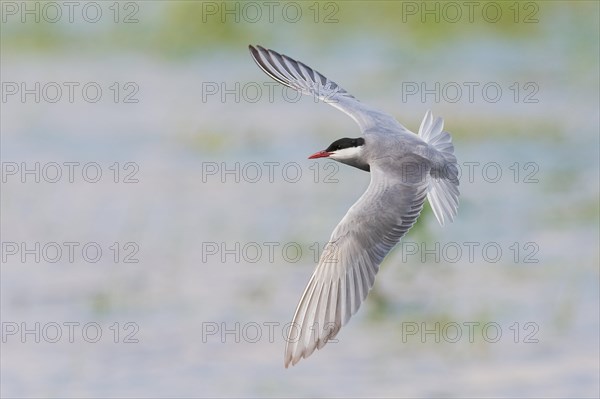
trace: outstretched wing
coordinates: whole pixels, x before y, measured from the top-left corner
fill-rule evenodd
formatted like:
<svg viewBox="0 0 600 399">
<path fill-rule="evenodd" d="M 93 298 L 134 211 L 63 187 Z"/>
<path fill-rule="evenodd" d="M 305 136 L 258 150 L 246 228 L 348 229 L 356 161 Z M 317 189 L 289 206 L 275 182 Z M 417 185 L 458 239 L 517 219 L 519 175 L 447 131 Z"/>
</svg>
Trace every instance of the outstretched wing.
<svg viewBox="0 0 600 399">
<path fill-rule="evenodd" d="M 314 350 L 322 348 L 356 312 L 372 287 L 381 262 L 387 254 L 400 240 L 403 235 L 413 226 L 421 211 L 427 194 L 428 170 L 414 170 L 414 160 L 407 159 L 397 174 L 386 173 L 376 164 L 371 166 L 371 181 L 367 190 L 357 202 L 352 206 L 333 232 L 329 243 L 326 247 L 297 307 L 288 336 L 285 352 L 285 366 L 293 365 L 312 354 Z"/>
<path fill-rule="evenodd" d="M 250 45 L 249 49 L 253 58 L 257 64 L 265 73 L 278 82 L 306 95 L 312 95 L 342 111 L 351 117 L 360 127 L 364 131 L 377 125 L 399 125 L 397 121 L 389 115 L 366 105 L 361 102 L 337 84 L 303 63 L 269 49 Z"/>
</svg>

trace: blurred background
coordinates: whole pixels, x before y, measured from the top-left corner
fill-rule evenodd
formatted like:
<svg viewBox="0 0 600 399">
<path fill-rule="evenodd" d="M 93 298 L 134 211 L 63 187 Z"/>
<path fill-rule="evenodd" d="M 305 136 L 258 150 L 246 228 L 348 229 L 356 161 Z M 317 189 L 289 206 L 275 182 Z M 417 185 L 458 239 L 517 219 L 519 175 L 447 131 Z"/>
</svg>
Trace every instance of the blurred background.
<svg viewBox="0 0 600 399">
<path fill-rule="evenodd" d="M 302 397 L 307 396 L 432 397 L 599 397 L 599 3 L 591 1 L 514 2 L 393 2 L 389 1 L 315 2 L 202 2 L 198 1 L 22 2 L 2 1 L 1 38 L 2 265 L 1 270 L 1 393 L 3 397 Z M 445 119 L 445 128 L 452 133 L 461 170 L 461 204 L 456 222 L 441 229 L 427 205 L 417 224 L 385 260 L 367 301 L 333 342 L 289 370 L 283 367 L 284 334 L 319 254 L 336 224 L 368 185 L 369 174 L 331 162 L 306 159 L 340 137 L 357 137 L 360 131 L 349 117 L 308 97 L 301 98 L 271 81 L 250 59 L 247 44 L 260 44 L 299 59 L 332 79 L 362 101 L 390 113 L 415 132 L 428 108 Z"/>
</svg>

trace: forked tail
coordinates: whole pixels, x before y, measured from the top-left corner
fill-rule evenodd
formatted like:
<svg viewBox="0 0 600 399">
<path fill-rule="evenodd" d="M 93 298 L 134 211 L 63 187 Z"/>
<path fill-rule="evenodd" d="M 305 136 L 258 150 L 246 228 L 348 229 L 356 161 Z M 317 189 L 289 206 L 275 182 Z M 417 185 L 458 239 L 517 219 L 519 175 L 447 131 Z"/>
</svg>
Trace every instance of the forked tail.
<svg viewBox="0 0 600 399">
<path fill-rule="evenodd" d="M 437 117 L 434 121 L 431 111 L 428 110 L 421 124 L 419 131 L 419 136 L 426 142 L 439 152 L 439 162 L 434 162 L 430 174 L 431 179 L 429 183 L 427 197 L 430 203 L 432 209 L 439 223 L 443 226 L 446 220 L 452 221 L 457 213 L 459 193 L 458 167 L 450 134 L 443 130 L 443 118 Z"/>
</svg>

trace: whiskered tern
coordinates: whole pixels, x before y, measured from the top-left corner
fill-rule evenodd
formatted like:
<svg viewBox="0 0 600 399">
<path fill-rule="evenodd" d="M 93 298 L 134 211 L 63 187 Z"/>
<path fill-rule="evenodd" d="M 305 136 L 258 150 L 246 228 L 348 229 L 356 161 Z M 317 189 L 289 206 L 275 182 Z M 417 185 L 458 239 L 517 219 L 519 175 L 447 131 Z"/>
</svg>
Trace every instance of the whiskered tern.
<svg viewBox="0 0 600 399">
<path fill-rule="evenodd" d="M 415 223 L 427 198 L 440 225 L 453 220 L 458 210 L 459 186 L 457 162 L 450 134 L 443 130 L 443 120 L 427 111 L 417 135 L 410 131 L 389 115 L 359 101 L 337 84 L 301 62 L 263 47 L 250 45 L 249 49 L 254 60 L 265 73 L 278 82 L 301 93 L 314 96 L 347 114 L 359 125 L 363 137 L 338 139 L 324 150 L 311 155 L 308 159 L 327 158 L 370 172 L 371 178 L 369 186 L 336 227 L 302 296 L 295 312 L 285 348 L 284 363 L 286 368 L 311 355 L 315 349 L 321 349 L 357 311 L 372 287 L 381 262 L 389 252 Z"/>
</svg>

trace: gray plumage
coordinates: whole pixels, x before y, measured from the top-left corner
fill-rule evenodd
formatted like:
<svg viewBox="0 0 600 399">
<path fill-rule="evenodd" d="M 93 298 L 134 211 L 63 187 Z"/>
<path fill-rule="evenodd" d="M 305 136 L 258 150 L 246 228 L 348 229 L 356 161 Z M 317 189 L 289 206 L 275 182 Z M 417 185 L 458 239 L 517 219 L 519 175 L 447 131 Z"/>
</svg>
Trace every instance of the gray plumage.
<svg viewBox="0 0 600 399">
<path fill-rule="evenodd" d="M 285 366 L 293 365 L 327 343 L 356 312 L 372 287 L 381 262 L 389 252 L 415 223 L 423 207 L 424 201 L 428 198 L 437 219 L 443 225 L 446 220 L 453 220 L 458 208 L 458 170 L 450 135 L 443 130 L 443 119 L 433 119 L 431 112 L 427 112 L 417 135 L 409 131 L 391 116 L 362 103 L 334 82 L 302 63 L 260 46 L 249 46 L 253 58 L 262 70 L 277 81 L 304 94 L 315 96 L 349 115 L 359 125 L 364 141 L 346 140 L 345 148 L 322 151 L 314 157 L 327 157 L 364 170 L 370 170 L 371 180 L 367 190 L 350 209 L 334 230 L 326 247 L 297 307 L 288 336 L 284 358 Z"/>
</svg>

